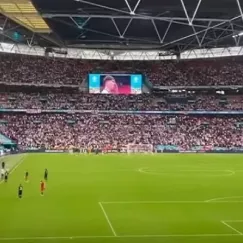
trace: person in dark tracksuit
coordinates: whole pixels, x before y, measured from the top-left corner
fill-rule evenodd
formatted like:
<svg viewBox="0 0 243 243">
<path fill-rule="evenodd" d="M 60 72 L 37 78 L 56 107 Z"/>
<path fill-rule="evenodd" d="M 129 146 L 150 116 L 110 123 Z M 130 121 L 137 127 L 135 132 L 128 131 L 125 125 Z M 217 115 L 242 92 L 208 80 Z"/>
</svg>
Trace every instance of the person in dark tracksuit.
<svg viewBox="0 0 243 243">
<path fill-rule="evenodd" d="M 18 197 L 21 198 L 22 198 L 23 194 L 23 186 L 20 184 L 18 188 Z"/>
<path fill-rule="evenodd" d="M 8 180 L 8 175 L 9 175 L 8 171 L 6 171 L 4 177 L 4 181 L 7 182 Z"/>
<path fill-rule="evenodd" d="M 28 182 L 29 176 L 29 172 L 27 170 L 25 173 L 25 181 Z"/>
<path fill-rule="evenodd" d="M 48 171 L 49 170 L 45 169 L 44 176 L 44 180 L 47 181 L 48 179 Z"/>
</svg>

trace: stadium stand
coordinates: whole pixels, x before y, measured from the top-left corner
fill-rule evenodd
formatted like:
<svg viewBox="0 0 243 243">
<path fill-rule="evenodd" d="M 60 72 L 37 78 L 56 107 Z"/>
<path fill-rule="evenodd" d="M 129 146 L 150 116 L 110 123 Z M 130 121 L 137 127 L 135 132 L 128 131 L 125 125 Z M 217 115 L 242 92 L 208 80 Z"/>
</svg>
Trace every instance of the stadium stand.
<svg viewBox="0 0 243 243">
<path fill-rule="evenodd" d="M 171 116 L 149 115 L 95 115 L 73 114 L 39 114 L 31 115 L 15 114 L 9 115 L 5 114 L 0 118 L 5 121 L 5 125 L 0 127 L 0 131 L 16 141 L 22 148 L 33 147 L 44 147 L 50 149 L 68 149 L 72 147 L 82 148 L 88 144 L 102 148 L 108 145 L 117 146 L 123 146 L 132 143 L 152 144 L 175 145 L 183 149 L 188 149 L 192 146 L 199 146 L 240 147 L 243 143 L 243 130 L 241 117 L 219 117 L 205 116 L 201 117 L 189 116 Z"/>
<path fill-rule="evenodd" d="M 173 98 L 162 95 L 158 96 L 151 94 L 131 95 L 127 96 L 121 95 L 109 95 L 95 94 L 95 95 L 77 92 L 78 93 L 34 93 L 12 92 L 10 93 L 0 93 L 0 108 L 18 109 L 55 109 L 88 110 L 138 110 L 142 111 L 151 110 L 159 111 L 164 110 L 176 110 L 180 111 L 185 110 L 206 110 L 210 111 L 229 110 L 243 110 L 243 95 L 188 95 L 182 98 Z"/>
<path fill-rule="evenodd" d="M 153 85 L 195 85 L 197 89 L 202 85 L 242 85 L 242 67 L 241 58 L 228 58 L 216 60 L 199 60 L 178 62 L 174 61 L 156 62 L 132 62 L 92 61 L 47 58 L 41 57 L 2 54 L 0 63 L 1 81 L 0 103 L 1 115 L 0 132 L 14 141 L 23 149 L 30 147 L 52 149 L 59 149 L 80 148 L 88 145 L 97 146 L 101 148 L 108 146 L 122 147 L 130 143 L 160 145 L 172 148 L 176 146 L 183 150 L 187 150 L 194 146 L 235 147 L 243 147 L 242 124 L 243 120 L 240 113 L 243 109 L 243 95 L 241 90 L 220 92 L 216 90 L 180 90 L 179 93 L 174 93 L 169 90 L 161 90 L 145 94 L 135 95 L 114 95 L 88 94 L 87 86 L 81 93 L 79 86 L 86 81 L 87 74 L 94 71 L 107 72 L 131 72 L 135 70 L 144 74 Z M 58 85 L 77 85 L 72 89 L 48 86 L 43 88 L 41 84 Z M 202 112 L 200 116 L 196 112 L 193 116 L 186 115 L 188 111 Z M 120 115 L 111 111 L 122 111 Z M 233 116 L 226 113 L 236 111 Z M 225 116 L 220 116 L 217 112 L 221 112 Z M 152 112 L 149 116 L 146 112 Z M 168 112 L 162 115 L 163 111 Z"/>
<path fill-rule="evenodd" d="M 0 206 L 0 243 L 194 243 L 243 243 L 243 161 L 243 0 L 84 0 L 0 0 Z"/>
<path fill-rule="evenodd" d="M 242 85 L 243 66 L 241 57 L 233 58 L 202 60 L 192 60 L 178 62 L 176 61 L 152 62 L 144 61 L 137 61 L 133 62 L 129 61 L 118 62 L 110 61 L 90 61 L 69 59 L 36 57 L 32 56 L 17 55 L 1 54 L 0 69 L 0 73 L 3 73 L 0 82 L 22 83 L 26 83 L 30 84 L 39 83 L 75 85 L 79 85 L 85 80 L 88 73 L 91 72 L 111 72 L 118 71 L 137 72 L 144 73 L 149 80 L 155 85 L 173 86 L 180 85 Z"/>
</svg>

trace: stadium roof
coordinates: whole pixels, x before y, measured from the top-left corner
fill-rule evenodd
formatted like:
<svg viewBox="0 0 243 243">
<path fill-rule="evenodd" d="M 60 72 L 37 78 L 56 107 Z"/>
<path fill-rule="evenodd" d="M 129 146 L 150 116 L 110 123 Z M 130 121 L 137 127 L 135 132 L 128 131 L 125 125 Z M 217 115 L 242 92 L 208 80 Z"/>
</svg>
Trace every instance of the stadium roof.
<svg viewBox="0 0 243 243">
<path fill-rule="evenodd" d="M 50 29 L 51 33 L 39 34 L 28 33 L 28 38 L 32 37 L 32 42 L 27 44 L 37 44 L 42 47 L 47 46 L 69 48 L 89 49 L 138 50 L 156 50 L 161 51 L 161 56 L 166 55 L 177 55 L 184 52 L 197 49 L 225 48 L 237 46 L 241 46 L 242 42 L 243 28 L 243 0 L 32 0 L 33 4 Z M 26 20 L 22 26 L 26 27 L 27 20 L 34 16 L 32 12 L 25 11 L 24 16 Z M 1 1 L 13 3 L 20 2 L 26 2 L 29 0 L 0 0 L 0 8 L 2 10 Z M 26 44 L 26 38 L 22 41 L 18 40 L 18 43 Z M 2 27 L 4 35 L 4 21 L 2 21 Z M 20 15 L 14 13 L 16 19 Z M 15 18 L 10 21 L 18 22 Z"/>
<path fill-rule="evenodd" d="M 35 8 L 30 0 L 0 0 L 0 13 L 12 20 L 28 29 L 29 29 L 34 32 L 42 33 L 46 33 L 50 32 L 50 29 L 46 23 Z"/>
<path fill-rule="evenodd" d="M 81 44 L 85 44 L 98 46 L 108 44 L 115 47 L 120 46 L 126 49 L 130 47 L 169 49 L 181 51 L 190 48 L 222 46 L 231 46 L 236 44 L 236 40 L 231 37 L 243 31 L 243 19 L 242 14 L 243 0 L 34 0 L 35 5 L 52 29 L 58 33 L 65 41 L 66 45 L 73 46 L 77 46 Z"/>
</svg>

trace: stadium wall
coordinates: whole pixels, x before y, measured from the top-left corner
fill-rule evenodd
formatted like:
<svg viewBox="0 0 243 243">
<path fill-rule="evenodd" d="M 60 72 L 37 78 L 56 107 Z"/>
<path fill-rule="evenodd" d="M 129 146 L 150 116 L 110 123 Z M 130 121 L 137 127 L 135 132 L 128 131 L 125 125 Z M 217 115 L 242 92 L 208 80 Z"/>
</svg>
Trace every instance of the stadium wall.
<svg viewBox="0 0 243 243">
<path fill-rule="evenodd" d="M 167 147 L 163 145 L 165 147 L 162 149 L 157 149 L 157 147 L 162 145 L 158 145 L 154 146 L 154 152 L 159 153 L 243 153 L 243 146 L 242 148 L 238 148 L 234 147 L 234 148 L 219 147 L 203 148 L 195 150 L 195 148 L 187 149 L 187 150 L 179 148 L 179 147 L 176 149 L 172 149 Z M 36 148 L 26 148 L 28 149 L 11 151 L 11 154 L 28 153 L 69 153 L 70 151 L 71 150 L 53 149 L 51 149 L 53 150 L 41 148 L 42 149 Z M 106 153 L 127 153 L 127 151 L 125 147 L 121 149 L 113 148 L 109 150 L 106 151 Z M 75 148 L 77 149 L 73 149 L 73 153 L 82 153 L 83 149 L 81 149 Z M 94 153 L 98 151 L 95 149 L 90 152 Z M 103 151 L 99 150 L 98 150 L 99 153 Z"/>
</svg>

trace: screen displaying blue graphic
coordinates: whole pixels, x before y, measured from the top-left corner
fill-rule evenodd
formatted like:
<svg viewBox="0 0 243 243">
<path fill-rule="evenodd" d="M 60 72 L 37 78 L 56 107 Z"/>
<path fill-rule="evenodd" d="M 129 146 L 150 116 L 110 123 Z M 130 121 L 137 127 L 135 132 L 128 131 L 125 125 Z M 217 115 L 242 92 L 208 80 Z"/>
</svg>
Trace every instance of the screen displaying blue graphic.
<svg viewBox="0 0 243 243">
<path fill-rule="evenodd" d="M 143 76 L 140 74 L 115 74 L 112 73 L 108 74 L 88 74 L 89 92 L 92 93 L 113 94 L 141 94 L 142 92 Z"/>
</svg>

